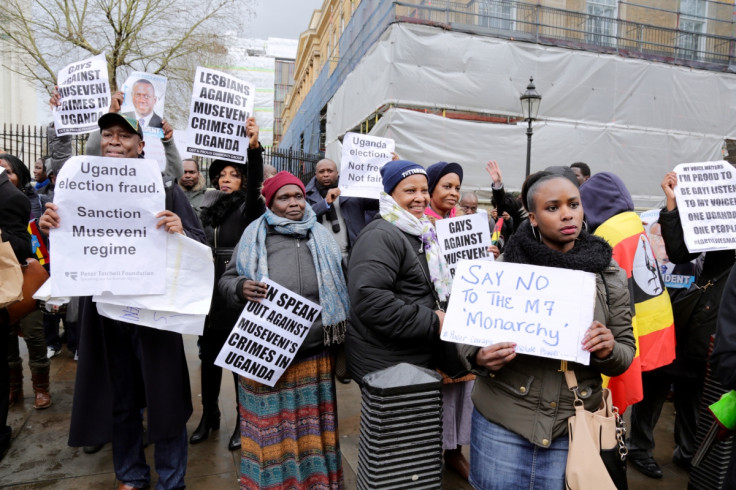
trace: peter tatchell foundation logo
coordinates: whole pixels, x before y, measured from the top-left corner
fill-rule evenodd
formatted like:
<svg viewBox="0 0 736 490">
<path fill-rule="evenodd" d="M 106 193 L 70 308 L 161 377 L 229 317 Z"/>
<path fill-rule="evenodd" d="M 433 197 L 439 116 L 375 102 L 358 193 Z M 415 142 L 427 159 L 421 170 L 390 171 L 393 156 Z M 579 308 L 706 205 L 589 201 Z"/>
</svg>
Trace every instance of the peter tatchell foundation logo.
<svg viewBox="0 0 736 490">
<path fill-rule="evenodd" d="M 65 276 L 75 281 L 76 281 L 78 276 L 78 272 L 65 272 Z"/>
</svg>

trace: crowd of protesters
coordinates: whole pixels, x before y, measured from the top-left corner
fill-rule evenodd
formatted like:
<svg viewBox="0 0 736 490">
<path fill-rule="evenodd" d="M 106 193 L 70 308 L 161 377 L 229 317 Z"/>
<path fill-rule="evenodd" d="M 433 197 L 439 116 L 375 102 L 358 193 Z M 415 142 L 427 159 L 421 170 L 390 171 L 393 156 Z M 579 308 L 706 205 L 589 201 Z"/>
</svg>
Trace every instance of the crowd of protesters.
<svg viewBox="0 0 736 490">
<path fill-rule="evenodd" d="M 190 436 L 185 426 L 193 411 L 189 377 L 181 334 L 142 327 L 100 316 L 90 296 L 74 299 L 65 316 L 38 310 L 12 325 L 1 316 L 0 349 L 8 361 L 0 363 L 0 456 L 4 456 L 11 442 L 7 410 L 23 399 L 19 333 L 27 344 L 36 410 L 51 406 L 53 387 L 49 383 L 50 359 L 60 351 L 59 322 L 64 321 L 68 344 L 78 358 L 69 443 L 91 453 L 112 442 L 114 470 L 122 490 L 149 486 L 152 474 L 145 459 L 143 414 L 146 410 L 146 440 L 153 444 L 158 488 L 184 488 L 189 444 L 201 443 L 220 426 L 219 395 L 222 371 L 214 362 L 245 304 L 267 297 L 267 278 L 323 307 L 294 358 L 273 388 L 232 373 L 238 422 L 227 447 L 241 452 L 240 479 L 241 488 L 344 488 L 335 381 L 361 383 L 366 374 L 404 361 L 442 373 L 444 463 L 478 489 L 564 488 L 568 446 L 567 419 L 574 414 L 573 394 L 567 389 L 561 361 L 519 353 L 511 341 L 480 347 L 459 345 L 455 355 L 465 371 L 460 377 L 451 375 L 442 361 L 440 336 L 454 279 L 438 245 L 436 221 L 483 211 L 475 193 L 462 193 L 463 167 L 455 162 L 412 162 L 396 157 L 381 168 L 383 189 L 378 200 L 340 196 L 338 164 L 326 158 L 316 164 L 316 175 L 306 185 L 296 176 L 264 166 L 254 117 L 244 124 L 248 136 L 247 165 L 215 159 L 206 180 L 195 158 L 180 159 L 169 123 L 163 118 L 166 208 L 157 215 L 157 227 L 204 243 L 212 249 L 216 276 L 211 305 L 199 343 L 203 418 Z M 548 168 L 525 179 L 518 197 L 506 190 L 500 165 L 492 160 L 485 165 L 492 200 L 488 214 L 489 228 L 499 233 L 490 250 L 498 261 L 591 272 L 596 275 L 595 318 L 582 339 L 582 348 L 591 354 L 591 364 L 563 363 L 575 373 L 587 410 L 600 406 L 604 377 L 621 376 L 640 356 L 632 325 L 639 301 L 631 282 L 632 260 L 609 234 L 636 220 L 632 198 L 619 178 L 608 171 L 593 175 L 587 163 Z M 686 319 L 678 321 L 676 358 L 642 374 L 643 400 L 633 406 L 630 460 L 634 468 L 653 478 L 663 478 L 653 454 L 653 428 L 672 385 L 677 409 L 674 462 L 688 470 L 694 454 L 699 402 L 705 377 L 709 338 L 716 330 L 721 293 L 734 300 L 734 274 L 710 287 Z M 53 200 L 55 176 L 71 153 L 69 139 L 53 138 L 52 154 L 34 163 L 33 180 L 27 164 L 12 155 L 0 153 L 0 230 L 21 264 L 34 255 L 27 223 L 35 223 L 45 247 L 54 252 L 47 233 L 61 222 Z M 735 251 L 707 252 L 700 259 L 686 249 L 674 195 L 678 177 L 673 171 L 662 178 L 665 205 L 658 221 L 667 256 L 674 264 L 690 264 L 698 285 L 714 284 L 734 263 Z M 145 142 L 138 119 L 119 112 L 123 94 L 118 93 L 87 144 L 87 154 L 115 158 L 143 158 Z M 731 328 L 718 345 L 719 375 L 732 387 L 735 348 Z M 728 329 L 734 318 L 725 318 L 719 328 Z M 463 455 L 462 446 L 470 446 L 470 462 Z M 638 221 L 635 236 L 645 234 Z M 669 300 L 663 287 L 657 295 Z"/>
</svg>

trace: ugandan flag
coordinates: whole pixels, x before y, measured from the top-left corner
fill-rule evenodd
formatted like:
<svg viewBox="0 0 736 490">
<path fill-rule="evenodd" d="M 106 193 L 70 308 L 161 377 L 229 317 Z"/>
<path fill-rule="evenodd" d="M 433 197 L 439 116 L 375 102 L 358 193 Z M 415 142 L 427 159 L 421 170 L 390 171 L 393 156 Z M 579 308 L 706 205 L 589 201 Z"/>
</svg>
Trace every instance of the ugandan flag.
<svg viewBox="0 0 736 490">
<path fill-rule="evenodd" d="M 27 229 L 31 237 L 31 246 L 33 257 L 37 259 L 40 264 L 44 265 L 49 263 L 49 256 L 48 251 L 44 243 L 42 235 L 38 228 L 35 220 L 30 220 Z"/>
<path fill-rule="evenodd" d="M 501 235 L 501 230 L 504 223 L 504 218 L 500 217 L 495 224 L 492 234 L 491 239 L 492 245 L 497 245 L 500 239 Z"/>
<path fill-rule="evenodd" d="M 671 304 L 657 262 L 640 218 L 633 212 L 624 212 L 611 218 L 598 227 L 594 234 L 606 240 L 613 249 L 613 258 L 626 273 L 628 278 L 632 312 L 632 324 L 637 346 L 634 360 L 628 370 L 622 375 L 612 378 L 604 378 L 604 382 L 611 391 L 614 403 L 622 414 L 627 407 L 643 399 L 641 372 L 648 371 L 670 364 L 675 359 L 675 331 Z"/>
</svg>

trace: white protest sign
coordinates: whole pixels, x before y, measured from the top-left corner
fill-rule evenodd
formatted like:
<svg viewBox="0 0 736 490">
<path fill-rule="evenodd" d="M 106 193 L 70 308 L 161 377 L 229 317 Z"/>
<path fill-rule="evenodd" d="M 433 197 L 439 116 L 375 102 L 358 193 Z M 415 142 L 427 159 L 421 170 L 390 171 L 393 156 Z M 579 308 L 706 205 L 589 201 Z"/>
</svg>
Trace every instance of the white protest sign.
<svg viewBox="0 0 736 490">
<path fill-rule="evenodd" d="M 380 170 L 383 165 L 392 159 L 395 148 L 395 142 L 391 139 L 348 132 L 344 135 L 342 150 L 341 167 L 339 177 L 339 187 L 342 196 L 378 199 L 383 188 Z"/>
<path fill-rule="evenodd" d="M 164 132 L 162 128 L 167 80 L 167 78 L 159 75 L 150 74 L 143 72 L 132 72 L 121 88 L 124 94 L 124 100 L 120 110 L 122 115 L 130 117 L 140 122 L 145 136 L 150 135 L 159 138 L 163 138 Z"/>
<path fill-rule="evenodd" d="M 59 105 L 53 109 L 54 124 L 57 135 L 79 134 L 92 132 L 99 129 L 97 122 L 102 115 L 108 112 L 111 98 L 108 77 L 107 63 L 104 53 L 85 60 L 68 65 L 59 71 L 57 85 L 60 96 Z"/>
<path fill-rule="evenodd" d="M 192 315 L 166 311 L 155 311 L 137 307 L 116 305 L 108 303 L 96 303 L 96 307 L 100 315 L 115 320 L 152 328 L 183 334 L 196 335 L 202 335 L 204 328 L 204 323 L 207 315 Z"/>
<path fill-rule="evenodd" d="M 107 293 L 93 296 L 94 302 L 141 308 L 161 312 L 165 311 L 191 315 L 205 315 L 209 312 L 214 284 L 214 264 L 210 247 L 179 233 L 166 233 L 166 285 L 164 294 L 130 295 L 114 295 Z"/>
<path fill-rule="evenodd" d="M 441 251 L 447 262 L 454 278 L 456 265 L 461 260 L 467 260 L 484 259 L 493 260 L 493 254 L 487 251 L 491 244 L 491 236 L 486 215 L 477 213 L 473 214 L 455 217 L 435 221 L 435 226 Z"/>
<path fill-rule="evenodd" d="M 476 261 L 462 261 L 458 265 L 453 283 L 452 292 L 442 328 L 441 340 L 485 347 L 500 342 L 515 342 L 518 353 L 572 361 L 587 365 L 589 361 L 589 353 L 582 349 L 581 343 L 585 333 L 593 321 L 595 302 L 595 275 L 587 272 L 504 262 Z"/>
<path fill-rule="evenodd" d="M 245 163 L 249 139 L 246 133 L 246 121 L 253 113 L 255 94 L 255 86 L 229 75 L 215 70 L 198 67 L 195 76 L 190 107 L 190 114 L 187 135 L 188 142 L 186 152 L 239 163 Z"/>
<path fill-rule="evenodd" d="M 678 183 L 674 190 L 687 248 L 692 253 L 736 248 L 736 173 L 731 165 L 724 161 L 687 163 L 675 167 Z"/>
<path fill-rule="evenodd" d="M 248 301 L 245 307 L 216 360 L 215 364 L 245 377 L 273 387 L 292 361 L 312 325 L 322 310 L 320 306 L 270 280 L 262 279 L 269 286 L 265 297 L 259 303 Z"/>
<path fill-rule="evenodd" d="M 56 181 L 54 202 L 58 207 L 60 226 L 51 230 L 50 237 L 54 251 L 54 268 L 51 277 L 52 296 L 82 296 L 98 294 L 107 291 L 113 294 L 163 294 L 165 287 L 166 250 L 166 231 L 155 226 L 159 219 L 154 216 L 165 209 L 165 196 L 161 175 L 155 162 L 145 159 L 75 156 L 68 160 L 59 173 Z"/>
</svg>

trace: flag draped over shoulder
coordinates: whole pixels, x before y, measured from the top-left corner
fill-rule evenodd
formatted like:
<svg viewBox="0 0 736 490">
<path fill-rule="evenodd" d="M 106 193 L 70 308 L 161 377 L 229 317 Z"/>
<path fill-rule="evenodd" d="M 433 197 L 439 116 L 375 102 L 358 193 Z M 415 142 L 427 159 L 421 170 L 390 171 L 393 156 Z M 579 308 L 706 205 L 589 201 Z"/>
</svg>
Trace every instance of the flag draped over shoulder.
<svg viewBox="0 0 736 490">
<path fill-rule="evenodd" d="M 637 346 L 635 357 L 629 369 L 623 375 L 603 379 L 612 393 L 613 403 L 622 413 L 627 406 L 640 401 L 643 397 L 641 373 L 670 364 L 675 359 L 675 331 L 671 304 L 655 257 L 641 221 L 635 212 L 623 212 L 609 219 L 596 229 L 595 234 L 605 239 L 613 249 L 613 257 L 619 265 L 627 274 L 631 299 L 633 328 Z"/>
</svg>

